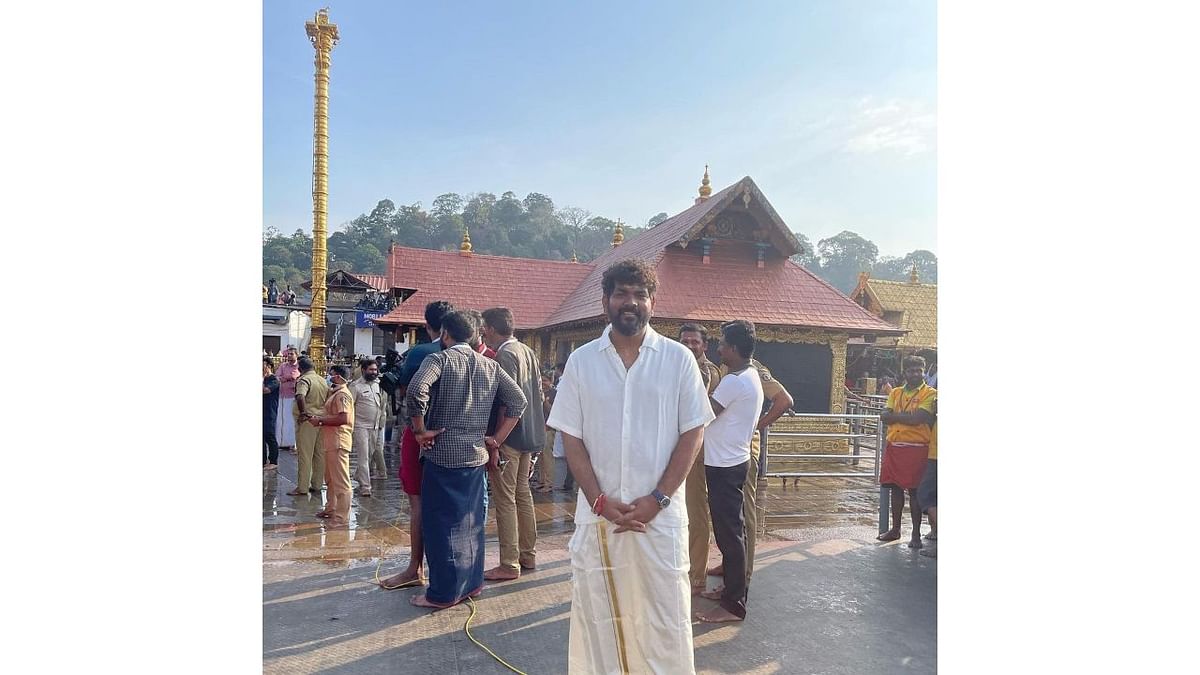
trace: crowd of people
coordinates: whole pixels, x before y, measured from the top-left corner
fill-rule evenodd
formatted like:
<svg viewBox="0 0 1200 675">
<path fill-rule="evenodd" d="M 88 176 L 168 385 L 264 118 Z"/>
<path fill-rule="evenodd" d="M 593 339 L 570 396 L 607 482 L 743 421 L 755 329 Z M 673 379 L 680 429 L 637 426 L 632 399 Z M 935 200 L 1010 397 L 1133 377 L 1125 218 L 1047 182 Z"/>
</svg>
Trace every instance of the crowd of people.
<svg viewBox="0 0 1200 675">
<path fill-rule="evenodd" d="M 395 300 L 386 294 L 378 292 L 374 290 L 369 290 L 364 297 L 359 300 L 356 304 L 356 309 L 369 311 L 384 312 L 392 310 L 395 306 Z"/>
<path fill-rule="evenodd" d="M 683 324 L 677 336 L 663 336 L 649 326 L 658 281 L 651 265 L 626 259 L 605 270 L 599 290 L 609 323 L 600 337 L 580 347 L 551 371 L 541 370 L 534 351 L 514 338 L 515 317 L 509 309 L 461 310 L 442 300 L 427 304 L 424 317 L 430 341 L 379 361 L 363 359 L 353 377 L 345 366 L 331 366 L 329 382 L 314 373 L 311 362 L 290 348 L 276 373 L 264 358 L 264 468 L 274 468 L 278 444 L 294 443 L 299 457 L 295 496 L 319 493 L 322 475 L 330 496 L 318 516 L 342 526 L 350 516 L 350 452 L 356 453 L 360 494 L 369 495 L 371 477 L 383 471 L 382 436 L 388 417 L 395 414 L 400 434 L 400 481 L 410 505 L 410 554 L 407 568 L 381 582 L 385 588 L 425 587 L 409 601 L 430 609 L 449 607 L 481 594 L 485 581 L 510 581 L 537 567 L 537 535 L 532 490 L 577 489 L 574 532 L 569 547 L 573 591 L 570 617 L 569 666 L 572 672 L 693 672 L 692 620 L 715 623 L 743 621 L 748 611 L 754 555 L 760 433 L 794 404 L 791 395 L 754 356 L 757 338 L 753 322 L 736 319 L 720 324 L 716 364 L 707 359 L 708 331 L 698 323 Z M 887 404 L 888 446 L 880 482 L 893 486 L 893 529 L 879 538 L 897 539 L 905 489 L 914 510 L 914 548 L 920 546 L 918 502 L 936 523 L 936 391 L 923 382 L 923 362 L 905 360 L 906 387 L 896 389 Z M 500 562 L 495 568 L 484 570 L 484 524 L 489 506 L 495 510 Z M 708 568 L 710 527 L 722 561 Z M 716 602 L 692 615 L 695 596 Z M 708 590 L 708 576 L 722 577 L 722 586 Z"/>
<path fill-rule="evenodd" d="M 267 285 L 262 286 L 262 300 L 264 304 L 294 305 L 296 301 L 296 294 L 288 283 L 285 289 L 281 291 L 278 287 L 276 279 L 270 278 Z"/>
</svg>

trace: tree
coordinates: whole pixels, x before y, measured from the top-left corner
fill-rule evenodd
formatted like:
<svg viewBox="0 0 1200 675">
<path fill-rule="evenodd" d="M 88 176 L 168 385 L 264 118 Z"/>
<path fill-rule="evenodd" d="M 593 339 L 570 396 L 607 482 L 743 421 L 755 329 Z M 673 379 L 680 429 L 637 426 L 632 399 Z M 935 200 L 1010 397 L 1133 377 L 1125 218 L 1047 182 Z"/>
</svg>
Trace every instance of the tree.
<svg viewBox="0 0 1200 675">
<path fill-rule="evenodd" d="M 798 254 L 792 256 L 791 260 L 801 265 L 810 271 L 819 275 L 821 274 L 821 265 L 815 249 L 811 242 L 804 234 L 797 232 L 793 232 L 801 245 L 802 251 Z"/>
<path fill-rule="evenodd" d="M 588 210 L 572 206 L 561 208 L 557 213 L 558 217 L 561 222 L 575 234 L 579 233 L 583 230 L 586 223 L 592 218 L 592 214 Z"/>
<path fill-rule="evenodd" d="M 586 263 L 611 250 L 615 221 L 574 205 L 556 209 L 550 196 L 533 191 L 521 200 L 510 190 L 498 197 L 488 191 L 470 194 L 446 193 L 437 196 L 427 212 L 419 202 L 397 207 L 391 199 L 380 199 L 369 213 L 363 213 L 339 227 L 328 237 L 329 269 L 378 274 L 385 273 L 387 251 L 392 240 L 404 246 L 457 251 L 464 229 L 469 227 L 474 250 L 480 253 L 557 260 L 568 260 L 573 253 Z M 846 293 L 855 286 L 859 270 L 870 270 L 874 278 L 906 280 L 914 263 L 921 282 L 937 283 L 937 258 L 931 251 L 915 250 L 902 257 L 879 257 L 876 245 L 849 230 L 820 241 L 814 247 L 806 235 L 795 233 L 804 251 L 792 259 Z M 311 272 L 312 235 L 301 227 L 286 237 L 274 226 L 263 229 L 263 281 L 272 277 L 295 286 L 308 280 Z M 623 226 L 626 243 L 669 218 L 661 212 L 648 219 L 645 227 Z"/>
<path fill-rule="evenodd" d="M 826 280 L 844 293 L 849 293 L 857 284 L 858 272 L 872 269 L 878 258 L 878 249 L 875 244 L 851 231 L 844 231 L 836 235 L 819 241 L 817 249 L 823 276 Z"/>
<path fill-rule="evenodd" d="M 897 281 L 909 281 L 914 264 L 916 266 L 919 283 L 937 283 L 937 258 L 932 252 L 925 250 L 915 250 L 900 258 L 887 256 L 880 259 L 873 267 L 871 271 L 872 278 Z"/>
</svg>

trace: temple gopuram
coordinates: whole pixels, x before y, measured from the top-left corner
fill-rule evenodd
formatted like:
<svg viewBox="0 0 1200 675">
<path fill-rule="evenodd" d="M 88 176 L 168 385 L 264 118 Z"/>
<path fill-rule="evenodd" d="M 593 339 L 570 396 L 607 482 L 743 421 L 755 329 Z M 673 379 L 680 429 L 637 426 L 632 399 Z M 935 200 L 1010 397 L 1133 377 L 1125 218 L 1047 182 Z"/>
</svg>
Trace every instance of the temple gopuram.
<svg viewBox="0 0 1200 675">
<path fill-rule="evenodd" d="M 663 335 L 674 338 L 682 322 L 697 322 L 709 329 L 713 359 L 721 322 L 741 318 L 754 322 L 758 336 L 756 355 L 794 396 L 796 412 L 844 412 L 847 345 L 851 339 L 870 341 L 904 335 L 904 330 L 871 313 L 789 258 L 801 252 L 801 245 L 750 177 L 744 178 L 712 195 L 707 168 L 694 205 L 662 222 L 626 243 L 618 223 L 610 250 L 589 263 L 553 261 L 475 254 L 466 232 L 459 252 L 446 252 L 392 245 L 388 251 L 387 284 L 395 296 L 405 298 L 393 311 L 374 321 L 409 346 L 425 340 L 423 312 L 428 301 L 447 300 L 457 308 L 482 310 L 497 306 L 508 306 L 515 314 L 517 338 L 535 350 L 545 365 L 564 362 L 573 349 L 599 336 L 607 322 L 602 309 L 601 276 L 606 268 L 619 260 L 639 258 L 655 266 L 659 284 L 654 300 L 652 326 Z"/>
</svg>

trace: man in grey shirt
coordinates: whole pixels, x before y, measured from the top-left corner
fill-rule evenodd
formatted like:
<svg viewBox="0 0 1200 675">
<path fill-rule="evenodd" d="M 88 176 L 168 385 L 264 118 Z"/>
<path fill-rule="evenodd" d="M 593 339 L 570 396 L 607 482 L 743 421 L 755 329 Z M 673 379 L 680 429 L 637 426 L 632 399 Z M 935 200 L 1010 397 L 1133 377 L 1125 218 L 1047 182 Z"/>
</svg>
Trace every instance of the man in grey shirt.
<svg viewBox="0 0 1200 675">
<path fill-rule="evenodd" d="M 407 387 L 407 405 L 414 436 L 421 449 L 422 532 L 429 571 L 428 591 L 409 600 L 414 605 L 432 608 L 448 607 L 480 594 L 483 586 L 485 464 L 499 465 L 498 448 L 504 445 L 528 404 L 520 388 L 497 363 L 473 351 L 468 343 L 475 329 L 464 312 L 455 311 L 442 318 L 441 341 L 445 349 L 427 356 Z M 494 436 L 485 436 L 493 401 L 503 406 Z"/>
<path fill-rule="evenodd" d="M 514 315 L 508 308 L 498 307 L 483 311 L 483 337 L 486 344 L 496 351 L 496 362 L 517 383 L 528 403 L 518 423 L 504 445 L 498 448 L 503 466 L 491 472 L 494 495 L 501 564 L 485 573 L 485 580 L 500 581 L 518 579 L 522 570 L 536 570 L 536 520 L 529 480 L 533 452 L 542 450 L 545 442 L 545 416 L 537 356 L 531 349 L 514 338 Z"/>
</svg>

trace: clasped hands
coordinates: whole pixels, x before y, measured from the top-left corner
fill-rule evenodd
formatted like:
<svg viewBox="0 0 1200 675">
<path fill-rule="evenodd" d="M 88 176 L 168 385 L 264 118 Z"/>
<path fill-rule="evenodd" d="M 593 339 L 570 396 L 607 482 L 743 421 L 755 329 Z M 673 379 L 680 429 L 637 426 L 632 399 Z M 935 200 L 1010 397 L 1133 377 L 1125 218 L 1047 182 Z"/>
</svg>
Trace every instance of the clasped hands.
<svg viewBox="0 0 1200 675">
<path fill-rule="evenodd" d="M 629 531 L 643 533 L 647 532 L 647 525 L 661 510 L 656 500 L 650 494 L 635 499 L 630 505 L 613 498 L 607 496 L 605 506 L 599 515 L 618 526 L 614 533 Z"/>
</svg>

